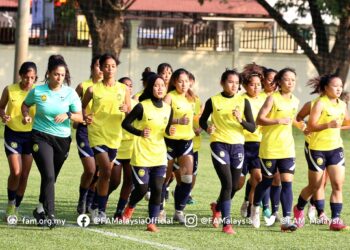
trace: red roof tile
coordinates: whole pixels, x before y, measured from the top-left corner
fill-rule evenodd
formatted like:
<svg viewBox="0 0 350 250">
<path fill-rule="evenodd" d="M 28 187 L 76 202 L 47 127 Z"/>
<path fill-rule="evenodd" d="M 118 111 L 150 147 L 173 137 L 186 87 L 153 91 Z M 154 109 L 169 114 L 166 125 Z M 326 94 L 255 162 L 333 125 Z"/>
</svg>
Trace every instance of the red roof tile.
<svg viewBox="0 0 350 250">
<path fill-rule="evenodd" d="M 137 11 L 167 12 L 176 12 L 199 13 L 208 13 L 232 15 L 266 16 L 268 16 L 267 12 L 254 0 L 227 0 L 227 3 L 221 3 L 220 0 L 210 0 L 212 1 L 205 0 L 204 4 L 202 5 L 199 4 L 198 0 L 137 0 L 130 8 L 130 10 Z M 18 7 L 18 0 L 0 0 L 0 7 Z"/>
<path fill-rule="evenodd" d="M 198 0 L 137 0 L 130 8 L 130 10 L 145 11 L 177 12 L 202 13 L 207 13 L 235 15 L 267 16 L 268 16 L 267 12 L 254 0 L 228 0 L 227 3 L 221 3 L 220 0 L 214 0 L 210 1 L 206 0 L 203 5 L 199 4 Z"/>
<path fill-rule="evenodd" d="M 0 0 L 0 7 L 5 7 L 16 8 L 18 5 L 18 0 Z"/>
</svg>

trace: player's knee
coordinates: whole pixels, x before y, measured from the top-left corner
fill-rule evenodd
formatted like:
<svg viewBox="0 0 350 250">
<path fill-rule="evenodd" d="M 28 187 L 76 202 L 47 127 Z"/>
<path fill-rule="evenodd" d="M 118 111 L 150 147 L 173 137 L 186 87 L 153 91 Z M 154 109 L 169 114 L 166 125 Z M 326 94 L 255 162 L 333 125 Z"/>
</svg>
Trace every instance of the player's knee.
<svg viewBox="0 0 350 250">
<path fill-rule="evenodd" d="M 193 179 L 193 176 L 191 175 L 185 175 L 181 176 L 181 182 L 188 184 L 191 184 Z"/>
</svg>

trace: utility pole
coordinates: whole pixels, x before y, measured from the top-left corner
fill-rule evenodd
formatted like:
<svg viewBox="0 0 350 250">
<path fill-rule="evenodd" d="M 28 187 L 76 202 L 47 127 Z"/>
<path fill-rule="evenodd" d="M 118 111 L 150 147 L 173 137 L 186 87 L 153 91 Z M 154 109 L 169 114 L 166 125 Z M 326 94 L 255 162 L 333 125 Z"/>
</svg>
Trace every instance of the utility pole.
<svg viewBox="0 0 350 250">
<path fill-rule="evenodd" d="M 29 25 L 30 9 L 30 1 L 26 0 L 19 0 L 18 3 L 18 10 L 16 24 L 16 31 L 15 38 L 16 42 L 15 49 L 15 57 L 14 78 L 14 82 L 18 82 L 19 81 L 19 77 L 18 72 L 22 63 L 26 61 L 28 52 L 29 35 L 28 32 L 29 28 L 28 23 Z"/>
</svg>

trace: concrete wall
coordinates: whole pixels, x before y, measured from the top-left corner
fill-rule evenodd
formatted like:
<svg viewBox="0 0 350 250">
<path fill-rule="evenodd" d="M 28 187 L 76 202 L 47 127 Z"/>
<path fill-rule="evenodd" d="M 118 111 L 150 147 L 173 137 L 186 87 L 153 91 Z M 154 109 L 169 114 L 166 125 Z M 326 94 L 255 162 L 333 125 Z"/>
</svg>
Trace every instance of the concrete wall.
<svg viewBox="0 0 350 250">
<path fill-rule="evenodd" d="M 158 64 L 162 62 L 168 62 L 175 68 L 183 67 L 191 71 L 195 76 L 198 84 L 196 87 L 197 92 L 203 102 L 212 95 L 221 90 L 219 83 L 220 77 L 226 67 L 230 68 L 234 66 L 241 70 L 245 64 L 253 62 L 273 68 L 278 70 L 287 66 L 295 68 L 297 72 L 297 88 L 295 93 L 303 103 L 312 98 L 309 94 L 310 90 L 304 86 L 308 79 L 316 75 L 317 73 L 313 66 L 305 56 L 300 54 L 275 54 L 269 53 L 233 52 L 190 51 L 178 50 L 155 50 L 123 49 L 121 56 L 121 64 L 118 69 L 117 78 L 124 76 L 129 76 L 134 80 L 135 92 L 141 87 L 141 74 L 146 66 L 150 66 L 152 70 L 156 70 Z M 28 59 L 37 63 L 39 76 L 39 81 L 43 80 L 47 65 L 47 59 L 52 54 L 62 54 L 65 58 L 71 71 L 72 81 L 72 86 L 76 86 L 80 82 L 89 77 L 89 68 L 91 57 L 91 48 L 61 47 L 49 47 L 29 46 Z M 7 85 L 12 83 L 13 70 L 14 66 L 14 45 L 0 45 L 0 88 L 2 90 Z"/>
</svg>

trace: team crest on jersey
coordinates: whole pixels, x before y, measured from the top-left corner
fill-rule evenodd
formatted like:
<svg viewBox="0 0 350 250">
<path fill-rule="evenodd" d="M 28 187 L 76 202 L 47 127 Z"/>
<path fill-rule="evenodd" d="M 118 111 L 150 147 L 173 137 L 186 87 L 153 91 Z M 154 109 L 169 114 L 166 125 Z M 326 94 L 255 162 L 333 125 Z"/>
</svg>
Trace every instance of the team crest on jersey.
<svg viewBox="0 0 350 250">
<path fill-rule="evenodd" d="M 169 118 L 165 116 L 163 120 L 164 125 L 166 125 L 167 124 L 169 119 L 167 119 Z"/>
<path fill-rule="evenodd" d="M 119 92 L 117 95 L 117 99 L 119 102 L 122 98 L 121 94 Z"/>
<path fill-rule="evenodd" d="M 318 165 L 322 165 L 324 161 L 323 158 L 319 157 L 320 158 L 317 158 L 316 162 Z"/>
<path fill-rule="evenodd" d="M 33 146 L 33 150 L 34 152 L 38 152 L 39 148 L 38 144 L 34 144 Z"/>
<path fill-rule="evenodd" d="M 220 155 L 221 158 L 225 157 L 225 152 L 224 151 L 220 151 L 219 155 Z"/>
<path fill-rule="evenodd" d="M 15 142 L 11 142 L 11 144 L 10 144 L 12 148 L 16 149 L 18 146 L 19 145 Z"/>
<path fill-rule="evenodd" d="M 265 162 L 266 167 L 271 168 L 272 166 L 272 162 L 270 161 L 266 161 L 266 164 Z"/>
<path fill-rule="evenodd" d="M 145 176 L 145 170 L 144 169 L 140 169 L 138 172 L 138 176 L 142 177 Z"/>
<path fill-rule="evenodd" d="M 83 142 L 81 142 L 80 145 L 81 148 L 85 147 L 85 143 Z"/>
<path fill-rule="evenodd" d="M 41 95 L 41 100 L 45 102 L 47 100 L 47 96 L 45 95 Z"/>
</svg>

